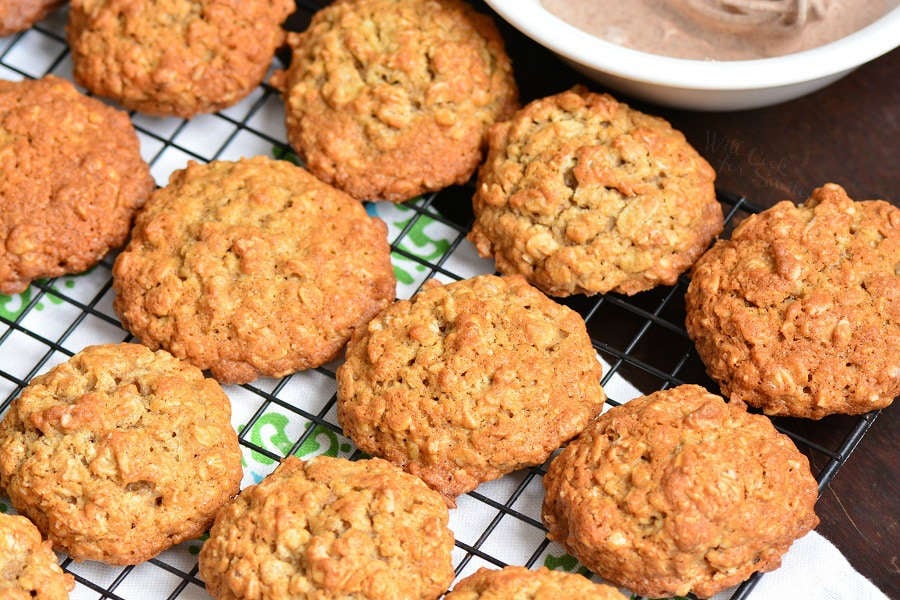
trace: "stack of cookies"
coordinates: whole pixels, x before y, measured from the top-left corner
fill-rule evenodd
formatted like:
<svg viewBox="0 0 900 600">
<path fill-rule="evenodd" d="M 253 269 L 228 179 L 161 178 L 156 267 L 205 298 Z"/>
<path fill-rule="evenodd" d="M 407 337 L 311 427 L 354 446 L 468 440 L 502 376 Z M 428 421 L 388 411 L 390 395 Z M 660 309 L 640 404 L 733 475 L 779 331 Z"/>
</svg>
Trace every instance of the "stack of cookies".
<svg viewBox="0 0 900 600">
<path fill-rule="evenodd" d="M 818 419 L 834 413 L 856 414 L 887 406 L 900 391 L 900 210 L 884 201 L 852 201 L 838 185 L 825 185 L 800 207 L 787 201 L 750 218 L 708 250 L 724 227 L 711 167 L 669 123 L 581 86 L 519 106 L 512 66 L 494 22 L 461 0 L 340 0 L 317 12 L 305 33 L 286 35 L 280 26 L 295 5 L 288 0 L 72 0 L 68 32 L 76 81 L 91 92 L 144 114 L 188 118 L 234 105 L 261 83 L 278 45 L 288 42 L 292 64 L 271 79 L 284 96 L 287 137 L 307 169 L 265 157 L 187 165 L 156 191 L 126 113 L 88 97 L 57 77 L 0 86 L 0 293 L 21 293 L 36 279 L 83 271 L 126 242 L 113 267 L 114 309 L 139 342 L 88 347 L 28 384 L 0 421 L 0 483 L 23 518 L 0 515 L 0 589 L 42 598 L 65 598 L 74 581 L 57 566 L 51 545 L 74 558 L 124 566 L 142 562 L 213 527 L 199 557 L 199 574 L 215 599 L 439 598 L 454 580 L 449 512 L 460 495 L 516 470 L 548 464 L 542 515 L 549 536 L 604 580 L 642 595 L 707 597 L 777 565 L 793 541 L 816 526 L 817 485 L 805 456 L 763 416 L 745 410 Z M 687 331 L 728 401 L 694 385 L 660 391 L 603 412 L 602 369 L 582 316 L 549 297 L 616 293 L 631 295 L 676 281 L 692 268 L 687 295 Z M 337 417 L 344 432 L 371 459 L 287 458 L 266 479 L 240 492 L 241 452 L 223 385 L 317 368 L 344 355 L 337 376 Z M 448 283 L 429 281 L 411 299 L 397 301 L 386 225 L 366 212 L 362 200 L 401 202 L 474 178 L 472 243 L 501 272 Z M 456 585 L 446 598 L 625 598 L 618 590 L 572 574 L 512 566 L 477 572 Z M 0 3 L 0 36 L 27 27 L 58 2 Z"/>
</svg>

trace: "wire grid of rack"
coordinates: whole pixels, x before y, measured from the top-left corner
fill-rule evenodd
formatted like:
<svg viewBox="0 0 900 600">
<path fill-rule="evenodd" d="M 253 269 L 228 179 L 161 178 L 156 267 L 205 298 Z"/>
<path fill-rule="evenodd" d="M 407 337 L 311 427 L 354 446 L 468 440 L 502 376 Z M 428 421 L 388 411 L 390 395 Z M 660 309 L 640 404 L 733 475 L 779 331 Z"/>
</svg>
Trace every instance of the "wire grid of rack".
<svg viewBox="0 0 900 600">
<path fill-rule="evenodd" d="M 112 310 L 111 271 L 112 255 L 88 273 L 35 282 L 29 290 L 15 297 L 0 296 L 0 413 L 5 410 L 31 378 L 90 344 L 131 340 Z M 718 392 L 707 376 L 683 328 L 685 278 L 674 287 L 659 288 L 630 298 L 613 294 L 593 297 L 576 296 L 562 301 L 584 316 L 596 350 L 607 364 L 603 382 L 613 406 L 635 395 L 686 383 L 698 383 Z M 261 380 L 244 386 L 228 386 L 245 462 L 244 485 L 254 483 L 272 469 L 283 456 L 325 453 L 356 458 L 360 454 L 341 433 L 335 413 L 334 363 L 278 380 Z M 526 565 L 581 569 L 561 548 L 546 540 L 540 518 L 543 467 L 535 467 L 491 482 L 460 498 L 449 523 L 456 534 L 454 566 L 461 577 L 481 566 Z M 206 161 L 261 154 L 282 156 L 287 153 L 280 100 L 273 89 L 263 84 L 238 106 L 188 121 L 132 115 L 144 157 L 159 185 L 188 160 Z M 454 187 L 401 206 L 370 205 L 370 210 L 388 222 L 393 258 L 400 282 L 397 295 L 410 296 L 429 277 L 450 281 L 489 271 L 490 264 L 477 258 L 465 238 L 471 219 L 471 187 Z M 71 598 L 135 599 L 160 598 L 187 600 L 208 598 L 197 573 L 196 555 L 202 539 L 182 544 L 141 565 L 122 568 L 62 559 L 62 566 L 75 575 L 77 586 Z M 71 79 L 71 63 L 64 35 L 65 9 L 25 32 L 0 40 L 0 79 L 37 78 L 49 73 Z M 820 468 L 814 473 L 822 490 L 845 462 L 879 413 L 831 421 L 827 425 L 783 418 L 775 421 Z M 727 221 L 726 232 L 756 208 L 739 196 L 719 193 Z M 756 576 L 733 591 L 732 600 L 750 597 Z M 319 3 L 297 2 L 301 22 L 319 7 Z"/>
</svg>

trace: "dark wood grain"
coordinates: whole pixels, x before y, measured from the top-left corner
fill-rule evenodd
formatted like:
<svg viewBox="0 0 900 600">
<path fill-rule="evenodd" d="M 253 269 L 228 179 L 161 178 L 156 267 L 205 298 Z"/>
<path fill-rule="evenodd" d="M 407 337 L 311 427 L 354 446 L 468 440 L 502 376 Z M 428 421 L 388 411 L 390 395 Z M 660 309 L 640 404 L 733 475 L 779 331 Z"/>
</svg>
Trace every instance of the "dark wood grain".
<svg viewBox="0 0 900 600">
<path fill-rule="evenodd" d="M 638 108 L 668 118 L 717 169 L 719 188 L 741 194 L 759 207 L 767 207 L 782 199 L 803 200 L 816 187 L 830 181 L 843 185 L 854 199 L 879 198 L 900 202 L 900 172 L 897 161 L 900 144 L 900 51 L 895 51 L 864 66 L 838 82 L 814 94 L 776 106 L 739 112 L 707 113 L 673 110 L 650 105 L 613 93 Z M 836 545 L 856 569 L 871 579 L 891 598 L 900 598 L 900 560 L 897 548 L 900 501 L 897 424 L 900 409 L 895 405 L 884 411 L 821 497 L 816 508 L 822 522 L 817 530 Z M 500 24 L 514 63 L 523 102 L 566 89 L 577 82 L 599 91 L 605 91 L 562 64 L 555 57 L 508 26 Z M 811 425 L 819 430 L 844 424 L 839 416 Z M 825 458 L 812 455 L 813 470 L 823 469 Z M 490 12 L 482 3 L 476 3 L 482 11 Z"/>
<path fill-rule="evenodd" d="M 900 147 L 900 52 L 896 51 L 862 67 L 849 76 L 814 94 L 772 107 L 732 113 L 697 113 L 656 109 L 680 129 L 716 169 L 719 187 L 744 194 L 756 204 L 766 207 L 781 199 L 804 199 L 815 186 L 830 181 L 840 183 L 854 199 L 885 198 L 897 202 L 900 179 L 897 158 Z"/>
</svg>

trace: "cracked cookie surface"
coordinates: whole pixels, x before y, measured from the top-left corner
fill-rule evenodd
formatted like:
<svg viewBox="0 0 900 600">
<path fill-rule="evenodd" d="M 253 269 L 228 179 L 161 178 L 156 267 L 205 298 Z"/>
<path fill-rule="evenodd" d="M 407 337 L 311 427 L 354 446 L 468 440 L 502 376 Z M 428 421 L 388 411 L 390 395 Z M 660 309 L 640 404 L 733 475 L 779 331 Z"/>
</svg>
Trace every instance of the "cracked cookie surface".
<svg viewBox="0 0 900 600">
<path fill-rule="evenodd" d="M 26 517 L 0 513 L 0 596 L 6 600 L 67 600 L 75 585 L 73 576 L 63 571 L 49 541 L 45 541 L 35 526 Z"/>
<path fill-rule="evenodd" d="M 290 68 L 272 80 L 285 94 L 287 137 L 314 174 L 359 199 L 405 201 L 421 193 L 467 182 L 481 160 L 485 132 L 492 123 L 511 114 L 517 103 L 517 92 L 508 56 L 492 19 L 459 0 L 345 0 L 331 4 L 315 14 L 307 31 L 287 37 L 294 52 Z"/>
<path fill-rule="evenodd" d="M 767 414 L 819 419 L 833 413 L 857 414 L 888 406 L 900 392 L 900 209 L 882 200 L 853 201 L 839 185 L 828 184 L 818 189 L 800 206 L 786 200 L 740 223 L 729 240 L 719 241 L 695 266 L 686 297 L 686 327 L 709 373 L 729 398 L 762 408 Z"/>
<path fill-rule="evenodd" d="M 601 409 L 606 398 L 600 385 L 601 368 L 580 314 L 549 299 L 519 276 L 499 277 L 487 275 L 443 285 L 432 279 L 411 299 L 394 303 L 357 331 L 349 343 L 345 362 L 338 370 L 338 419 L 346 434 L 364 451 L 387 459 L 418 476 L 453 503 L 456 496 L 511 471 L 544 462 L 561 444 L 578 434 Z"/>
<path fill-rule="evenodd" d="M 201 371 L 163 351 L 154 352 L 141 345 L 124 343 L 89 347 L 32 381 L 12 404 L 0 425 L 0 479 L 17 511 L 29 517 L 52 543 L 77 560 L 96 560 L 116 565 L 137 564 L 182 541 L 201 535 L 210 525 L 217 510 L 238 491 L 242 472 L 238 440 L 230 422 L 230 402 L 217 382 L 203 377 Z"/>
<path fill-rule="evenodd" d="M 67 30 L 76 81 L 96 94 L 113 99 L 125 107 L 152 115 L 188 117 L 218 110 L 235 104 L 250 93 L 261 82 L 285 34 L 279 25 L 296 8 L 292 0 L 155 0 L 72 0 Z"/>
<path fill-rule="evenodd" d="M 506 274 L 519 273 L 551 296 L 616 292 L 632 294 L 660 285 L 671 285 L 695 261 L 723 227 L 723 216 L 714 192 L 714 172 L 707 162 L 665 120 L 638 112 L 608 95 L 592 93 L 579 86 L 568 91 L 531 102 L 506 121 L 490 128 L 488 157 L 480 170 L 473 205 L 475 220 L 469 237 L 483 257 L 494 257 L 498 271 Z"/>
<path fill-rule="evenodd" d="M 111 249 L 122 245 L 126 240 L 135 211 L 155 188 L 148 167 L 141 157 L 137 135 L 126 114 L 80 93 L 68 81 L 50 75 L 38 80 L 0 81 L 0 293 L 12 294 L 24 291 L 34 279 L 81 272 L 93 266 Z"/>
<path fill-rule="evenodd" d="M 684 385 L 630 401 L 601 415 L 552 462 L 544 479 L 546 491 L 542 514 L 550 538 L 560 543 L 584 565 L 607 580 L 643 596 L 665 597 L 690 593 L 706 598 L 749 577 L 754 572 L 776 569 L 792 542 L 814 528 L 819 521 L 813 510 L 818 490 L 807 459 L 786 435 L 779 434 L 766 416 L 749 414 L 741 405 L 729 404 L 698 386 Z"/>
<path fill-rule="evenodd" d="M 395 284 L 386 227 L 381 220 L 368 216 L 362 204 L 286 161 L 257 157 L 236 162 L 218 161 L 204 165 L 194 163 L 172 175 L 167 186 L 155 192 L 137 218 L 130 243 L 118 257 L 113 270 L 114 306 L 125 327 L 153 348 L 161 347 L 211 373 L 222 383 L 245 383 L 261 376 L 280 377 L 299 370 L 318 366 L 336 358 L 354 328 L 361 326 L 394 298 Z"/>
<path fill-rule="evenodd" d="M 290 598 L 380 600 L 435 600 L 446 590 L 454 576 L 451 559 L 454 538 L 447 526 L 449 513 L 440 496 L 419 480 L 380 458 L 355 461 L 321 456 L 305 462 L 291 455 L 260 483 L 247 488 L 219 513 L 199 556 L 199 571 L 211 595 L 218 600 L 253 598 L 260 600 L 285 600 Z"/>
</svg>

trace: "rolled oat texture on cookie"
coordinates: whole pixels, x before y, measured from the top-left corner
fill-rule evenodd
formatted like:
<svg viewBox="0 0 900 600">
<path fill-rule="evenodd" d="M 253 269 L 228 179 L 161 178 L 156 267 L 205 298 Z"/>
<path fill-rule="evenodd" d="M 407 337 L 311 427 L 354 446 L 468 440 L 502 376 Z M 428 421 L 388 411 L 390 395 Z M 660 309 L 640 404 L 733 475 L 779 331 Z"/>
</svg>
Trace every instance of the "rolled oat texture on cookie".
<svg viewBox="0 0 900 600">
<path fill-rule="evenodd" d="M 900 209 L 882 200 L 853 201 L 837 184 L 825 184 L 800 206 L 786 200 L 740 223 L 729 240 L 721 240 L 695 265 L 686 297 L 686 328 L 711 377 L 717 381 L 727 397 L 761 408 L 767 414 L 818 419 L 831 414 L 858 414 L 888 406 L 900 392 Z"/>
<path fill-rule="evenodd" d="M 519 276 L 500 277 L 485 275 L 444 285 L 432 279 L 412 299 L 395 302 L 372 319 L 366 327 L 358 329 L 348 344 L 345 363 L 337 369 L 338 398 L 337 417 L 346 434 L 364 451 L 389 460 L 420 477 L 453 505 L 457 496 L 516 469 L 543 463 L 559 446 L 579 433 L 601 410 L 606 397 L 600 385 L 601 367 L 580 314 L 551 300 Z"/>
<path fill-rule="evenodd" d="M 379 459 L 352 461 L 322 455 L 305 462 L 291 455 L 260 483 L 247 488 L 219 513 L 199 556 L 199 573 L 215 600 L 357 599 L 362 600 L 434 600 L 446 590 L 454 576 L 451 558 L 454 536 L 447 526 L 450 515 L 440 496 L 418 479 Z"/>
<path fill-rule="evenodd" d="M 29 28 L 35 23 L 41 20 L 64 3 L 64 0 L 0 0 L 0 37 L 4 37 Z"/>
<path fill-rule="evenodd" d="M 130 243 L 118 257 L 113 268 L 114 306 L 125 327 L 152 348 L 163 348 L 210 372 L 222 383 L 244 383 L 261 376 L 278 377 L 317 366 L 336 358 L 354 329 L 361 326 L 394 298 L 395 286 L 386 226 L 381 220 L 368 216 L 362 204 L 289 162 L 259 157 L 237 161 L 217 161 L 204 165 L 193 163 L 172 175 L 167 186 L 155 192 L 137 218 Z"/>
<path fill-rule="evenodd" d="M 611 586 L 594 583 L 580 574 L 551 570 L 545 567 L 533 570 L 517 566 L 508 566 L 498 570 L 481 568 L 476 572 L 458 582 L 450 593 L 445 596 L 445 600 L 553 600 L 557 599 L 580 600 L 627 600 L 626 596 Z"/>
<path fill-rule="evenodd" d="M 83 272 L 93 266 L 111 249 L 121 246 L 128 236 L 135 210 L 142 205 L 155 187 L 148 166 L 141 157 L 138 138 L 127 114 L 79 93 L 69 81 L 50 75 L 38 80 L 0 81 L 0 294 L 13 294 L 25 291 L 33 279 Z"/>
<path fill-rule="evenodd" d="M 290 0 L 72 0 L 67 30 L 76 81 L 95 94 L 116 100 L 124 107 L 152 115 L 190 118 L 198 114 L 213 112 L 236 104 L 258 86 L 270 65 L 276 49 L 285 40 L 281 24 L 296 7 Z"/>
<path fill-rule="evenodd" d="M 747 413 L 743 406 L 727 403 L 699 386 L 684 385 L 627 402 L 604 413 L 552 462 L 544 479 L 546 491 L 542 514 L 550 539 L 560 543 L 585 566 L 610 582 L 643 596 L 662 597 L 692 593 L 704 599 L 744 580 L 754 573 L 775 570 L 791 544 L 819 524 L 814 509 L 818 490 L 806 457 L 764 416 Z"/>
<path fill-rule="evenodd" d="M 482 159 L 486 130 L 494 121 L 508 117 L 517 105 L 517 89 L 501 36 L 491 18 L 459 0 L 347 0 L 333 3 L 315 14 L 307 31 L 287 36 L 294 53 L 288 70 L 275 76 L 272 82 L 284 92 L 288 139 L 314 174 L 359 199 L 405 201 L 417 195 L 468 181 Z"/>
<path fill-rule="evenodd" d="M 715 195 L 713 169 L 667 121 L 639 112 L 605 94 L 595 94 L 580 86 L 530 103 L 505 121 L 491 127 L 487 157 L 479 172 L 473 203 L 475 220 L 469 237 L 483 257 L 493 257 L 501 274 L 522 274 L 534 285 L 553 296 L 618 292 L 631 295 L 661 285 L 673 285 L 680 274 L 691 266 L 723 228 L 723 215 Z"/>
<path fill-rule="evenodd" d="M 0 513 L 0 596 L 5 600 L 67 600 L 75 585 L 73 576 L 63 571 L 49 541 L 44 540 L 36 527 L 25 517 Z"/>
<path fill-rule="evenodd" d="M 220 507 L 238 492 L 242 474 L 239 442 L 230 422 L 230 401 L 216 381 L 204 377 L 200 370 L 162 351 L 154 352 L 142 345 L 123 343 L 88 347 L 43 375 L 34 378 L 13 402 L 0 425 L 0 486 L 5 488 L 15 509 L 32 520 L 52 544 L 76 560 L 95 560 L 115 565 L 130 565 L 144 561 L 180 542 L 198 536 L 208 528 Z"/>
</svg>

